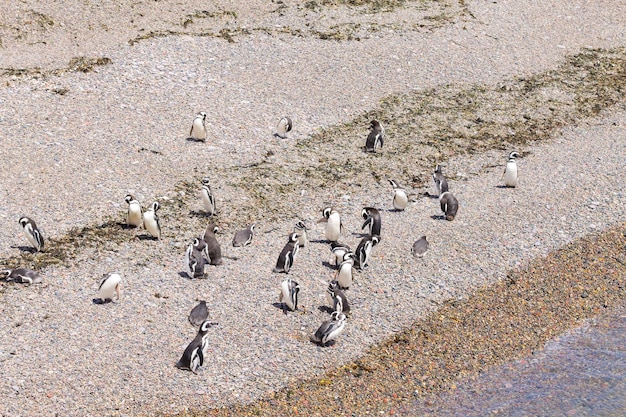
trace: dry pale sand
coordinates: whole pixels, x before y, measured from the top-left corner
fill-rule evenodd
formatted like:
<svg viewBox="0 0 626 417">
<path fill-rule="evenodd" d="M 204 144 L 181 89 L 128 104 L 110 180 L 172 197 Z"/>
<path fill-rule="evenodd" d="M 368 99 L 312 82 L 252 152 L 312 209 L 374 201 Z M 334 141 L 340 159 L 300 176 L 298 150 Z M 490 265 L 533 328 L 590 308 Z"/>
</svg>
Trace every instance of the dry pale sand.
<svg viewBox="0 0 626 417">
<path fill-rule="evenodd" d="M 502 279 L 508 272 L 571 241 L 624 220 L 624 170 L 626 111 L 622 102 L 594 117 L 556 131 L 549 142 L 529 145 L 520 161 L 523 183 L 515 190 L 498 188 L 506 151 L 494 150 L 445 160 L 461 205 L 459 217 L 450 224 L 431 218 L 439 213 L 436 200 L 422 198 L 403 213 L 390 212 L 389 187 L 384 182 L 374 187 L 334 185 L 331 175 L 324 190 L 301 190 L 301 196 L 312 196 L 308 205 L 294 204 L 292 217 L 269 223 L 258 212 L 259 231 L 252 246 L 237 251 L 228 245 L 240 222 L 228 216 L 229 209 L 253 198 L 237 188 L 237 166 L 260 162 L 271 150 L 270 166 L 311 163 L 296 151 L 296 142 L 375 107 L 386 95 L 458 83 L 490 86 L 551 69 L 582 48 L 613 48 L 626 46 L 626 4 L 622 2 L 515 2 L 413 3 L 392 12 L 326 6 L 310 9 L 299 3 L 223 3 L 205 11 L 190 3 L 161 1 L 96 7 L 84 3 L 2 2 L 0 24 L 0 131 L 2 135 L 0 187 L 0 252 L 7 261 L 42 258 L 23 254 L 26 243 L 16 222 L 22 214 L 35 218 L 47 237 L 63 241 L 71 227 L 97 226 L 113 218 L 121 221 L 126 193 L 134 193 L 145 206 L 157 198 L 163 205 L 164 238 L 158 242 L 135 238 L 135 232 L 123 231 L 83 250 L 75 247 L 65 263 L 44 268 L 44 285 L 28 287 L 3 285 L 0 294 L 1 415 L 137 415 L 248 402 L 295 381 L 346 363 L 436 308 L 444 299 L 465 297 L 473 287 Z M 347 232 L 343 238 L 354 247 L 358 241 L 360 207 L 371 204 L 383 210 L 383 240 L 370 266 L 348 293 L 354 313 L 343 336 L 333 348 L 322 349 L 308 343 L 308 336 L 328 314 L 322 310 L 324 285 L 332 275 L 327 244 L 315 241 L 300 254 L 290 275 L 302 284 L 302 311 L 285 316 L 275 305 L 280 277 L 270 270 L 297 217 L 310 224 L 313 240 L 321 239 L 320 209 L 331 203 L 343 213 Z M 211 175 L 225 232 L 218 236 L 227 254 L 237 258 L 209 271 L 208 281 L 191 281 L 180 276 L 185 245 L 207 222 L 192 212 L 201 208 L 195 191 L 180 185 Z M 210 361 L 198 375 L 177 370 L 173 365 L 194 333 L 185 318 L 197 298 L 207 298 L 215 322 Z M 123 274 L 125 288 L 122 301 L 106 306 L 91 305 L 100 274 L 113 270 Z M 208 112 L 212 134 L 206 145 L 184 140 L 194 114 L 201 110 Z M 414 263 L 407 250 L 420 233 L 431 237 L 431 258 Z M 295 129 L 288 141 L 272 139 L 274 124 L 283 113 L 295 119 Z M 71 59 L 82 56 L 101 60 L 90 72 L 75 70 L 89 61 Z M 404 171 L 395 178 L 408 185 L 409 175 Z M 429 168 L 419 167 L 419 175 L 427 177 Z M 398 152 L 390 142 L 384 152 Z M 281 190 L 267 190 L 273 199 Z"/>
</svg>

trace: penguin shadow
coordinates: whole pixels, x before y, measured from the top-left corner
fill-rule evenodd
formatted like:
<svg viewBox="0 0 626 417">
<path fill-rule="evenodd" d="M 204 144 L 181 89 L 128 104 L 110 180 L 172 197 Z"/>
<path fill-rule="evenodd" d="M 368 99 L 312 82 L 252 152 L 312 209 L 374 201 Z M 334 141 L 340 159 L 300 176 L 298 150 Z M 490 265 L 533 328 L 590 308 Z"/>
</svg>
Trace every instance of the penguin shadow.
<svg viewBox="0 0 626 417">
<path fill-rule="evenodd" d="M 285 303 L 279 302 L 274 302 L 276 303 L 272 303 L 272 306 L 282 311 L 284 315 L 287 315 L 289 311 L 287 306 Z"/>
<path fill-rule="evenodd" d="M 191 216 L 198 217 L 212 218 L 217 216 L 214 214 L 210 214 L 204 211 L 190 210 L 189 213 Z"/>
<path fill-rule="evenodd" d="M 439 199 L 439 196 L 434 194 L 430 194 L 429 192 L 424 192 L 423 195 L 425 198 L 434 199 Z"/>
<path fill-rule="evenodd" d="M 445 216 L 443 215 L 430 215 L 431 219 L 436 220 L 445 220 Z"/>
<path fill-rule="evenodd" d="M 131 230 L 136 229 L 139 227 L 137 226 L 133 226 L 123 222 L 115 222 L 115 225 L 124 230 Z"/>
<path fill-rule="evenodd" d="M 34 254 L 38 252 L 37 251 L 34 247 L 30 246 L 11 246 L 11 248 L 20 250 L 22 252 L 26 252 Z"/>
<path fill-rule="evenodd" d="M 494 188 L 505 189 L 512 189 L 516 187 L 512 187 L 505 185 L 497 185 L 495 186 L 494 187 Z"/>
<path fill-rule="evenodd" d="M 189 142 L 200 143 L 204 143 L 207 141 L 205 140 L 199 139 L 191 137 L 187 137 L 186 140 Z"/>
<path fill-rule="evenodd" d="M 338 269 L 339 265 L 334 265 L 329 262 L 330 261 L 324 261 L 323 260 L 322 265 L 330 269 L 331 269 L 335 270 Z"/>
<path fill-rule="evenodd" d="M 149 234 L 142 234 L 140 235 L 136 235 L 137 239 L 144 241 L 148 240 L 151 241 L 155 241 L 160 240 L 156 237 L 152 236 Z"/>
<path fill-rule="evenodd" d="M 328 306 L 318 306 L 318 310 L 321 312 L 326 312 L 324 313 L 332 314 L 335 310 L 332 308 Z"/>
<path fill-rule="evenodd" d="M 390 209 L 385 210 L 388 212 L 392 212 L 399 213 L 406 211 L 406 209 L 403 210 L 401 209 L 392 208 Z"/>
<path fill-rule="evenodd" d="M 364 232 L 352 232 L 351 235 L 354 236 L 361 238 L 369 236 L 371 234 Z"/>
<path fill-rule="evenodd" d="M 330 241 L 323 239 L 317 239 L 313 240 L 309 240 L 310 243 L 315 243 L 328 244 L 332 243 Z"/>
</svg>

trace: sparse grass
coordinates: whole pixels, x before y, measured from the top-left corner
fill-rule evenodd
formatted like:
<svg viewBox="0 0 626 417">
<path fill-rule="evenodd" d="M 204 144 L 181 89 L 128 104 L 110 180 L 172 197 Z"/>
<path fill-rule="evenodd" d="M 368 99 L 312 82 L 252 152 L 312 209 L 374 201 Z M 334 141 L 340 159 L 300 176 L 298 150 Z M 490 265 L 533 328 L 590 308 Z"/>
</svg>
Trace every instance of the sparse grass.
<svg viewBox="0 0 626 417">
<path fill-rule="evenodd" d="M 0 75 L 7 76 L 15 76 L 22 77 L 26 76 L 33 77 L 39 77 L 56 76 L 70 72 L 81 72 L 86 73 L 91 72 L 98 66 L 110 65 L 113 61 L 107 57 L 90 58 L 82 56 L 72 58 L 66 67 L 45 71 L 37 67 L 25 69 L 26 68 L 0 68 Z"/>
</svg>

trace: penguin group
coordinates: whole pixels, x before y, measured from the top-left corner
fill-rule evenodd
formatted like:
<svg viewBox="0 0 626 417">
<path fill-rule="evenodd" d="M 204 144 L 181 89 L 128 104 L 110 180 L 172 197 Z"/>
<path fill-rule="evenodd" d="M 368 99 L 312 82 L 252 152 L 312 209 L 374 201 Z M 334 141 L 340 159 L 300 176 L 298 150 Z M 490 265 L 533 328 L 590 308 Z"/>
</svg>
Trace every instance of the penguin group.
<svg viewBox="0 0 626 417">
<path fill-rule="evenodd" d="M 352 312 L 347 295 L 354 283 L 355 273 L 364 272 L 374 259 L 373 255 L 382 238 L 382 225 L 381 210 L 371 206 L 363 207 L 360 214 L 363 220 L 361 231 L 365 230 L 354 251 L 347 244 L 340 242 L 344 229 L 341 215 L 336 208 L 329 206 L 321 210 L 322 218 L 319 222 L 325 222 L 323 234 L 332 254 L 334 274 L 326 289 L 326 299 L 330 315 L 310 336 L 310 341 L 324 347 L 332 345 L 344 331 Z M 288 276 L 300 252 L 309 242 L 309 230 L 304 221 L 298 220 L 287 237 L 272 272 L 284 276 L 280 283 L 279 302 L 284 314 L 298 311 L 300 298 L 306 288 Z M 202 233 L 194 237 L 187 246 L 184 255 L 184 273 L 191 279 L 207 279 L 206 266 L 220 266 L 223 262 L 221 246 L 217 238 L 220 229 L 215 222 L 210 222 Z M 187 346 L 175 366 L 196 373 L 207 357 L 210 329 L 218 324 L 210 321 L 206 301 L 202 300 L 190 312 L 188 320 L 197 330 L 196 336 Z M 144 212 L 139 201 L 130 193 L 124 198 L 128 206 L 126 213 L 126 227 L 132 228 L 144 227 L 151 239 L 158 240 L 162 238 L 161 224 L 158 214 L 160 203 L 155 200 Z M 458 214 L 459 202 L 451 192 L 447 179 L 443 173 L 443 164 L 437 164 L 432 176 L 443 219 L 453 221 Z M 122 278 L 119 273 L 109 273 L 102 278 L 98 287 L 98 297 L 93 299 L 93 304 L 107 304 L 121 298 Z M 27 240 L 35 252 L 44 251 L 44 237 L 34 220 L 24 216 L 19 219 L 19 223 Z M 0 278 L 11 282 L 33 284 L 42 282 L 42 278 L 37 272 L 24 268 L 0 270 Z M 372 119 L 364 150 L 370 154 L 384 147 L 385 129 L 379 121 Z M 208 177 L 203 177 L 200 186 L 201 201 L 205 213 L 210 217 L 217 216 L 215 198 Z M 404 187 L 394 180 L 388 179 L 394 193 L 390 204 L 397 213 L 406 210 L 411 199 Z M 516 158 L 520 155 L 514 151 L 509 154 L 503 176 L 505 187 L 515 187 L 519 184 Z M 207 138 L 206 113 L 200 112 L 194 118 L 188 139 L 199 142 L 205 142 Z M 240 248 L 252 244 L 257 223 L 250 223 L 243 229 L 237 231 L 232 240 L 232 247 Z M 429 250 L 429 243 L 426 236 L 421 236 L 413 244 L 409 251 L 417 258 L 423 258 Z M 274 136 L 285 139 L 294 126 L 290 117 L 284 117 L 279 120 Z"/>
</svg>

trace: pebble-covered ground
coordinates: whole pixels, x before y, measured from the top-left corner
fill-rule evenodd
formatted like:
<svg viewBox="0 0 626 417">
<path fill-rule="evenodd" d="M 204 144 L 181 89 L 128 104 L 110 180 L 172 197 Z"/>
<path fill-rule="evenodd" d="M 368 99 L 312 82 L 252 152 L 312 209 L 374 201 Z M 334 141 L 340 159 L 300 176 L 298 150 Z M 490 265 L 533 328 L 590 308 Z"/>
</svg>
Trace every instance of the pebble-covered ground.
<svg viewBox="0 0 626 417">
<path fill-rule="evenodd" d="M 378 18 L 394 21 L 403 10 L 366 12 L 334 5 L 314 9 L 319 19 L 365 19 L 358 40 L 343 31 L 333 39 L 311 32 L 274 31 L 233 29 L 236 38 L 178 31 L 163 14 L 164 28 L 147 37 L 128 32 L 123 44 L 112 35 L 106 48 L 63 49 L 63 25 L 46 26 L 41 9 L 31 6 L 40 31 L 51 36 L 39 62 L 40 44 L 10 33 L 13 22 L 2 21 L 1 157 L 1 252 L 6 266 L 19 264 L 40 269 L 45 283 L 26 287 L 3 283 L 0 290 L 1 415 L 111 415 L 166 414 L 250 403 L 304 379 L 323 387 L 339 387 L 341 372 L 373 372 L 385 362 L 366 354 L 376 344 L 387 350 L 411 328 L 434 318 L 447 326 L 440 309 L 481 306 L 468 294 L 484 285 L 492 292 L 554 250 L 576 240 L 608 229 L 624 221 L 624 169 L 626 112 L 620 90 L 624 84 L 624 15 L 615 10 L 580 2 L 543 9 L 529 2 L 460 2 L 412 7 L 399 27 L 375 24 Z M 353 312 L 340 339 L 329 349 L 310 344 L 309 337 L 327 317 L 324 291 L 334 272 L 318 220 L 326 204 L 341 211 L 346 231 L 341 238 L 355 248 L 361 236 L 361 207 L 374 206 L 382 210 L 382 243 L 374 249 L 371 265 L 347 292 Z M 181 275 L 184 249 L 210 220 L 200 212 L 199 178 L 209 175 L 218 202 L 219 239 L 226 257 L 222 266 L 208 268 L 208 280 L 191 280 Z M 297 219 L 310 226 L 311 243 L 301 251 L 289 276 L 302 285 L 300 310 L 284 315 L 277 302 L 281 275 L 270 272 Z M 185 318 L 198 299 L 207 299 L 213 321 L 210 356 L 198 376 L 175 368 L 174 364 L 196 331 Z M 147 240 L 145 231 L 122 228 L 125 194 L 134 193 L 145 207 L 158 198 L 162 206 L 163 240 Z M 442 222 L 429 177 L 435 161 L 443 162 L 461 209 L 454 222 Z M 91 304 L 101 275 L 113 270 L 123 276 L 122 300 L 103 306 Z M 381 154 L 361 154 L 370 110 L 388 125 L 388 139 Z M 46 252 L 30 255 L 16 221 L 22 214 L 34 217 L 48 238 Z M 520 150 L 521 185 L 515 189 L 502 189 L 501 172 L 512 146 Z M 303 28 L 311 17 L 305 9 L 289 4 L 260 16 Z M 185 140 L 194 113 L 201 110 L 208 112 L 212 136 L 206 145 Z M 404 213 L 391 210 L 390 177 L 410 188 L 419 197 Z M 251 219 L 259 225 L 251 247 L 230 248 L 233 233 Z M 584 318 L 563 312 L 551 332 L 539 327 L 533 347 Z M 272 138 L 274 124 L 285 113 L 296 120 L 290 140 Z M 411 243 L 425 233 L 432 245 L 423 262 L 410 256 Z M 260 407 L 296 406 L 288 389 Z M 412 22 L 432 21 L 440 7 L 453 7 L 433 28 L 413 27 Z M 63 66 L 68 51 L 99 60 L 74 62 L 88 67 Z M 22 72 L 11 42 L 22 42 L 26 50 Z M 360 358 L 374 358 L 365 368 L 340 368 Z M 421 96 L 442 111 L 418 111 Z M 194 22 L 219 18 L 186 10 Z M 140 12 L 157 18 L 166 2 Z M 489 332 L 489 323 L 474 323 L 476 333 Z M 436 354 L 454 374 L 457 365 Z M 94 28 L 94 38 L 116 28 Z M 512 348 L 498 360 L 524 353 Z M 424 386 L 441 384 L 426 377 Z M 480 367 L 468 357 L 465 366 Z M 497 91 L 513 91 L 504 98 Z"/>
</svg>

